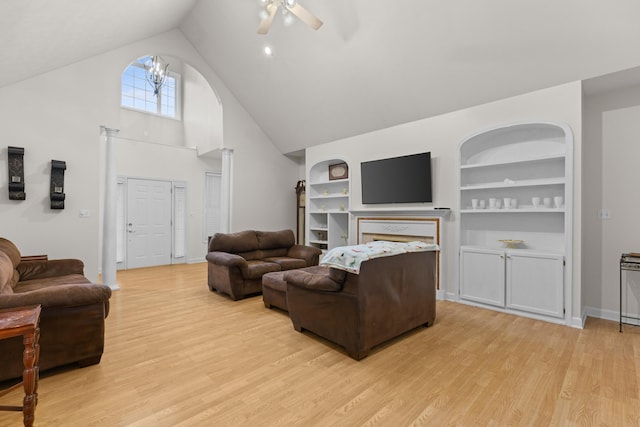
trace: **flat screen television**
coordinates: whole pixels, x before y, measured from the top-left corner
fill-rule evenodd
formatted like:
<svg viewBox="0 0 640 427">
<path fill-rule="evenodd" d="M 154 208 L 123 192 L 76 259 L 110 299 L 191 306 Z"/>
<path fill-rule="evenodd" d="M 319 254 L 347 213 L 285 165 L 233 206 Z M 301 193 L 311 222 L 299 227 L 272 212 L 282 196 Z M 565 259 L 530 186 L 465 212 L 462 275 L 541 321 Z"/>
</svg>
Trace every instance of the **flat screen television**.
<svg viewBox="0 0 640 427">
<path fill-rule="evenodd" d="M 431 157 L 430 152 L 416 154 L 371 161 L 363 162 L 361 164 L 362 204 L 414 203 L 432 202 Z"/>
</svg>

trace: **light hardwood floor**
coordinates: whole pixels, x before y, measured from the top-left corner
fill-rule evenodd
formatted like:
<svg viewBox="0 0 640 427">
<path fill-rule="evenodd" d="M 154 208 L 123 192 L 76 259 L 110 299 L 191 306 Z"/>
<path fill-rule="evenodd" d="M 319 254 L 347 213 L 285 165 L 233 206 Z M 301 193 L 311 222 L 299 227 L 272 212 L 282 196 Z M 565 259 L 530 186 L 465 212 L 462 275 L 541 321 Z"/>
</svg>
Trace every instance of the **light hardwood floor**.
<svg viewBox="0 0 640 427">
<path fill-rule="evenodd" d="M 640 426 L 640 328 L 629 326 L 620 334 L 616 322 L 589 318 L 584 331 L 449 302 L 438 302 L 435 326 L 411 332 L 375 350 L 359 363 L 351 359 L 340 349 L 307 332 L 295 332 L 285 312 L 264 308 L 261 296 L 235 302 L 209 291 L 206 284 L 206 263 L 133 270 L 117 273 L 122 289 L 113 293 L 106 335 L 105 353 L 99 365 L 41 376 L 36 426 L 411 426 Z M 0 413 L 0 426 L 21 426 L 21 413 Z M 19 390 L 1 399 L 0 404 L 14 404 L 22 398 Z"/>
</svg>

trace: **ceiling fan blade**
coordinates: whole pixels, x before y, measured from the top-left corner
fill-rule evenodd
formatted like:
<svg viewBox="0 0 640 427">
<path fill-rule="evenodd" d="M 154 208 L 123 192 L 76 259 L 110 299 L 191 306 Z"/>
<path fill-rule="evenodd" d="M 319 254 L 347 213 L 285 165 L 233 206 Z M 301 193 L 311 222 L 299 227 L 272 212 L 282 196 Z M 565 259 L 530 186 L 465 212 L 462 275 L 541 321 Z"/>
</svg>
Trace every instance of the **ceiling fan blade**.
<svg viewBox="0 0 640 427">
<path fill-rule="evenodd" d="M 287 9 L 301 20 L 311 27 L 315 30 L 318 30 L 323 24 L 323 22 L 309 12 L 298 3 L 296 2 L 295 6 L 288 7 L 287 5 Z"/>
<path fill-rule="evenodd" d="M 268 4 L 265 9 L 269 14 L 267 18 L 262 20 L 258 28 L 257 33 L 263 35 L 267 34 L 269 30 L 277 10 L 277 6 L 273 4 Z"/>
</svg>

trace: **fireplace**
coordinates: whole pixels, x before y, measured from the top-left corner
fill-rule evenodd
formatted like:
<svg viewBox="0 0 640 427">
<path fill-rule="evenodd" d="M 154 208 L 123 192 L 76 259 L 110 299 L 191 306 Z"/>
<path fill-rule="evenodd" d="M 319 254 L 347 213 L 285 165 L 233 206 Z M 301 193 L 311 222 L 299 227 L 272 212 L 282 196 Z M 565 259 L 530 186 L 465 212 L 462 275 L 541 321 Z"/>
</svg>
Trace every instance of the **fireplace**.
<svg viewBox="0 0 640 427">
<path fill-rule="evenodd" d="M 441 218 L 411 217 L 357 217 L 357 244 L 366 243 L 377 240 L 382 240 L 402 242 L 417 241 L 422 241 L 428 243 L 434 243 L 440 246 L 440 225 Z M 440 253 L 438 253 L 437 260 L 438 261 L 436 282 L 438 291 L 440 288 Z"/>
</svg>

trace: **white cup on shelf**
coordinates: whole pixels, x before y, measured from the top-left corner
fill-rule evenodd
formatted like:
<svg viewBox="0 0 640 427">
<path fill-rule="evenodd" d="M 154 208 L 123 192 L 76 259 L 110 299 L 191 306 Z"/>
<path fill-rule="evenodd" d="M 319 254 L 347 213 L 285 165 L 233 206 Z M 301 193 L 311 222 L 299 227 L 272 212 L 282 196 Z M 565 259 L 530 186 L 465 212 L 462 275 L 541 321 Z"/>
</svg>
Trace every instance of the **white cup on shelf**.
<svg viewBox="0 0 640 427">
<path fill-rule="evenodd" d="M 561 208 L 563 205 L 563 197 L 561 196 L 556 196 L 552 199 L 554 200 L 554 204 L 555 208 Z"/>
<path fill-rule="evenodd" d="M 518 207 L 518 199 L 514 198 L 511 198 L 510 201 L 510 208 L 515 209 Z"/>
<path fill-rule="evenodd" d="M 545 208 L 550 208 L 551 206 L 551 198 L 549 197 L 545 197 L 543 200 L 543 204 Z"/>
<path fill-rule="evenodd" d="M 502 200 L 500 199 L 496 199 L 496 201 L 495 208 L 497 209 L 501 209 L 502 205 Z"/>
<path fill-rule="evenodd" d="M 479 209 L 485 209 L 486 205 L 486 203 L 484 199 L 480 199 L 478 205 Z"/>
<path fill-rule="evenodd" d="M 492 209 L 496 209 L 497 203 L 497 199 L 495 198 L 490 198 L 489 201 L 489 208 Z"/>
<path fill-rule="evenodd" d="M 532 197 L 532 203 L 534 208 L 538 208 L 540 205 L 541 200 L 540 197 Z"/>
<path fill-rule="evenodd" d="M 503 200 L 504 202 L 504 209 L 508 209 L 511 208 L 511 198 L 507 197 L 506 196 Z"/>
<path fill-rule="evenodd" d="M 478 199 L 475 199 L 475 198 L 471 200 L 472 205 L 472 209 L 477 209 L 478 207 Z"/>
</svg>

